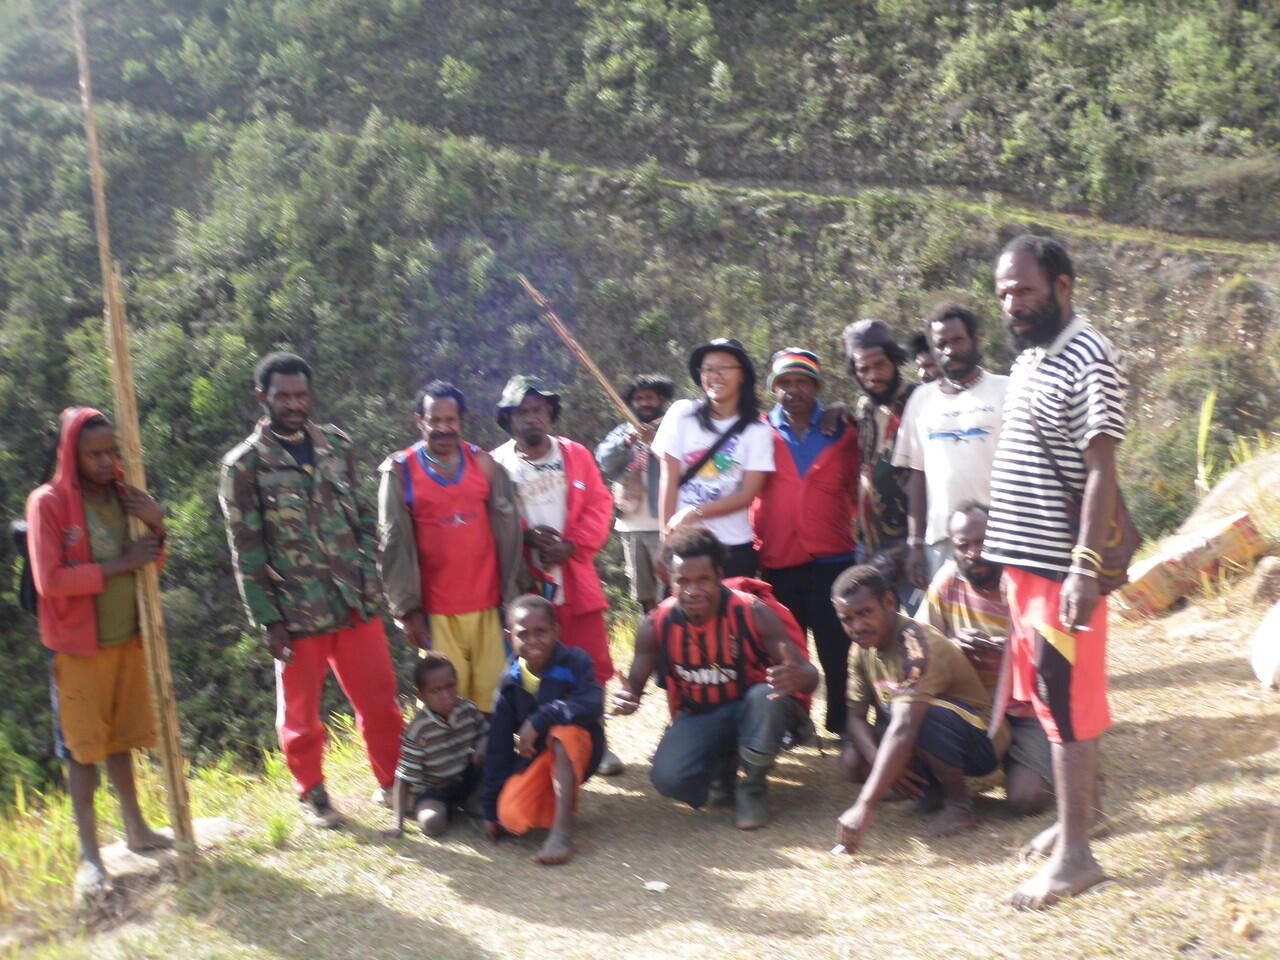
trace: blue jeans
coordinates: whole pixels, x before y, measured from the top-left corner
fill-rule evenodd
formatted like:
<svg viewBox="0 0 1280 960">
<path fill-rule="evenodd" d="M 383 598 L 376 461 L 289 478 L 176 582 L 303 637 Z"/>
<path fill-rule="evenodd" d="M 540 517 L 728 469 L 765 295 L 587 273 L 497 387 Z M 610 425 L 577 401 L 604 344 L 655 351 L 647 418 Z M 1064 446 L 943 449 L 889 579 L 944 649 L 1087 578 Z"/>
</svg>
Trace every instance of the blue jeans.
<svg viewBox="0 0 1280 960">
<path fill-rule="evenodd" d="M 742 698 L 699 714 L 680 711 L 660 742 L 652 760 L 651 781 L 659 793 L 698 808 L 706 802 L 712 781 L 726 758 L 743 748 L 772 759 L 780 751 L 784 733 L 801 719 L 799 707 L 791 697 L 767 698 L 772 689 L 766 682 L 750 687 Z"/>
</svg>

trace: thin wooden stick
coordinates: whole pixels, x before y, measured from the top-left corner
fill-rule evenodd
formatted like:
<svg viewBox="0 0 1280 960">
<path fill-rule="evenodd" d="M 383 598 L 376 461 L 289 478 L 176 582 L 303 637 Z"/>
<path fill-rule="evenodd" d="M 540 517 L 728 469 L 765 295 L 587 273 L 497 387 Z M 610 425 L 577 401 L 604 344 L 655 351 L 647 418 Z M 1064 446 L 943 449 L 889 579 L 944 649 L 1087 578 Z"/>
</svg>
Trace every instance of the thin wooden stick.
<svg viewBox="0 0 1280 960">
<path fill-rule="evenodd" d="M 640 432 L 645 427 L 616 391 L 585 350 L 568 330 L 553 310 L 546 299 L 523 274 L 517 274 L 517 278 L 538 308 L 541 317 L 566 345 L 570 351 L 595 379 L 625 418 Z"/>
<path fill-rule="evenodd" d="M 135 389 L 132 375 L 124 304 L 119 277 L 112 258 L 86 42 L 79 0 L 71 0 L 71 11 L 88 148 L 91 185 L 104 298 L 105 316 L 112 369 L 116 433 L 126 482 L 135 487 L 146 490 Z M 148 563 L 137 571 L 140 594 L 139 612 L 145 652 L 160 732 L 159 749 L 165 776 L 170 819 L 174 834 L 179 880 L 188 879 L 196 851 L 187 791 L 156 564 Z M 131 538 L 141 536 L 147 528 L 137 517 L 128 517 Z"/>
</svg>

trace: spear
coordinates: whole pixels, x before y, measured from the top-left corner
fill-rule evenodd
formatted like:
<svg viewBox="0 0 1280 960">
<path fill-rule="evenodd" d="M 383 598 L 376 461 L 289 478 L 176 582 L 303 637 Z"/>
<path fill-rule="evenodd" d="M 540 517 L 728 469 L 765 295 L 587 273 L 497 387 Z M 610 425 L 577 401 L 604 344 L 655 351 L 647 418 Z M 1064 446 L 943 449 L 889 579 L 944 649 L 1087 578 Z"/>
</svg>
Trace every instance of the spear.
<svg viewBox="0 0 1280 960">
<path fill-rule="evenodd" d="M 141 441 L 124 306 L 119 275 L 112 259 L 102 172 L 92 98 L 89 63 L 79 0 L 70 0 L 88 152 L 92 198 L 104 296 L 105 316 L 111 363 L 118 443 L 126 482 L 139 489 L 146 489 L 141 447 Z M 156 564 L 150 562 L 138 570 L 140 624 L 160 733 L 159 748 L 167 789 L 168 808 L 174 835 L 179 880 L 187 880 L 196 853 L 186 785 Z M 140 537 L 146 530 L 138 517 L 128 517 L 131 538 Z"/>
<path fill-rule="evenodd" d="M 567 329 L 544 296 L 532 285 L 525 275 L 518 273 L 517 278 L 537 307 L 541 318 L 557 335 L 563 341 L 570 351 L 595 379 L 627 421 L 639 431 L 643 432 L 644 426 L 638 418 L 616 391 L 585 350 Z"/>
</svg>

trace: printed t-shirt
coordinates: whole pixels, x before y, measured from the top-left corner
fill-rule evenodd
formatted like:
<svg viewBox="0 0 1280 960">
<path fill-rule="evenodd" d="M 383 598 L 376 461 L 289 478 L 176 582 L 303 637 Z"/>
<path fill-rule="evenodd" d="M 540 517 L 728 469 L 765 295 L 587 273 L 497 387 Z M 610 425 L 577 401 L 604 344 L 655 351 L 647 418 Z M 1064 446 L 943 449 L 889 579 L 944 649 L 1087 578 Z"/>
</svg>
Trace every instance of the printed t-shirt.
<svg viewBox="0 0 1280 960">
<path fill-rule="evenodd" d="M 136 596 L 136 572 L 130 571 L 106 578 L 102 592 L 94 596 L 99 646 L 111 646 L 126 642 L 138 634 L 139 629 Z M 94 503 L 87 499 L 83 500 L 93 563 L 101 564 L 122 556 L 128 538 L 125 512 L 118 498 L 113 495 L 104 503 Z"/>
<path fill-rule="evenodd" d="M 425 706 L 419 710 L 402 735 L 400 757 L 396 770 L 396 778 L 419 791 L 446 786 L 459 779 L 473 760 L 475 749 L 487 728 L 484 716 L 472 701 L 461 697 L 447 718 L 440 716 Z"/>
<path fill-rule="evenodd" d="M 718 500 L 741 491 L 746 471 L 774 472 L 773 433 L 765 421 L 756 421 L 726 441 L 690 481 L 679 488 L 677 502 L 679 507 L 692 507 Z M 672 456 L 680 463 L 682 471 L 697 462 L 719 437 L 738 421 L 737 417 L 710 420 L 715 432 L 705 430 L 694 415 L 699 403 L 685 399 L 672 405 L 658 430 L 652 449 L 658 456 Z M 752 541 L 752 530 L 748 514 L 748 505 L 730 514 L 700 521 L 726 546 L 738 546 Z"/>
<path fill-rule="evenodd" d="M 1006 396 L 1003 427 L 992 471 L 991 504 L 983 557 L 1054 580 L 1064 580 L 1070 565 L 1070 554 L 1079 534 L 1070 521 L 1068 495 L 1032 425 L 1037 425 L 1072 493 L 1082 497 L 1086 474 L 1083 453 L 1095 436 L 1106 435 L 1121 441 L 1125 436 L 1124 397 L 1128 385 L 1119 355 L 1108 339 L 1081 318 L 1075 316 L 1048 347 L 1025 350 L 1014 363 Z"/>
<path fill-rule="evenodd" d="M 991 470 L 1000 434 L 1007 377 L 983 372 L 977 382 L 955 394 L 945 393 L 940 380 L 918 387 L 907 401 L 891 461 L 895 467 L 921 471 L 925 476 L 927 503 L 927 525 L 924 536 L 927 543 L 934 544 L 947 540 L 949 520 L 956 507 L 967 500 L 989 503 Z"/>
<path fill-rule="evenodd" d="M 543 457 L 531 461 L 518 453 L 514 438 L 493 451 L 493 458 L 506 469 L 515 487 L 522 516 L 528 529 L 544 524 L 563 534 L 566 522 L 567 488 L 563 455 L 557 439 L 550 437 L 550 449 Z M 553 602 L 558 605 L 564 603 L 564 588 L 563 571 L 559 565 L 546 567 L 541 564 L 536 551 L 531 551 L 530 555 L 536 567 L 555 587 Z"/>
<path fill-rule="evenodd" d="M 955 643 L 935 629 L 898 614 L 895 628 L 897 638 L 885 649 L 863 648 L 855 644 L 850 649 L 847 697 L 850 707 L 863 710 L 872 703 L 892 709 L 894 704 L 920 702 L 949 709 L 975 727 L 984 731 L 988 728 L 992 700 L 969 660 Z M 1001 754 L 1009 741 L 1008 725 L 1002 725 L 995 740 L 996 753 Z"/>
</svg>

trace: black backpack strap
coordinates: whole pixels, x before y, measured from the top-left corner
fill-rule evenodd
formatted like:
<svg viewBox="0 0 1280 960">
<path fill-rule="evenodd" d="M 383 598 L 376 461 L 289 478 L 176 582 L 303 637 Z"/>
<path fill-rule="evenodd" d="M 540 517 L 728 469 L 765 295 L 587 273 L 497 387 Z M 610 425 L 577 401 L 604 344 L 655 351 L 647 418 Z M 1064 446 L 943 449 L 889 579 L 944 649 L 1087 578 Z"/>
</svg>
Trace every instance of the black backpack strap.
<svg viewBox="0 0 1280 960">
<path fill-rule="evenodd" d="M 683 472 L 680 479 L 679 486 L 684 486 L 707 464 L 729 439 L 736 435 L 745 431 L 752 421 L 750 417 L 741 417 L 712 444 L 699 458 Z"/>
</svg>

